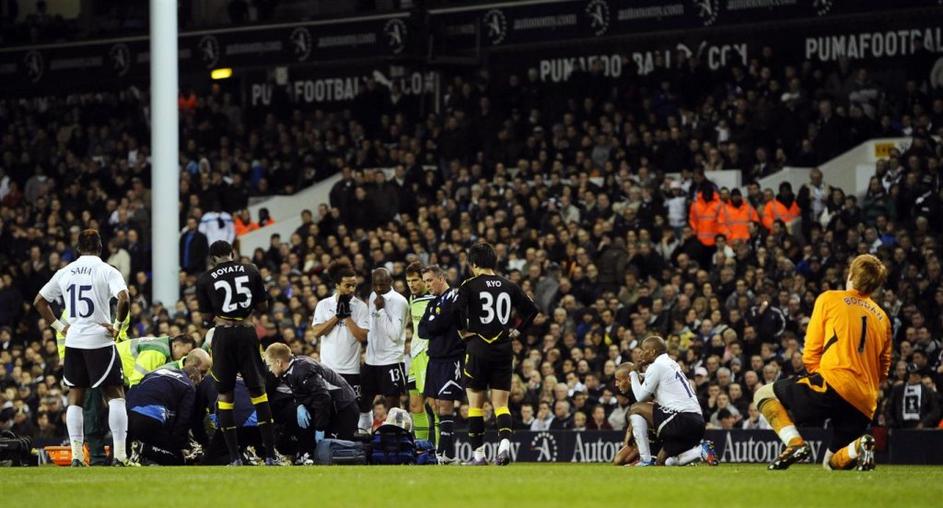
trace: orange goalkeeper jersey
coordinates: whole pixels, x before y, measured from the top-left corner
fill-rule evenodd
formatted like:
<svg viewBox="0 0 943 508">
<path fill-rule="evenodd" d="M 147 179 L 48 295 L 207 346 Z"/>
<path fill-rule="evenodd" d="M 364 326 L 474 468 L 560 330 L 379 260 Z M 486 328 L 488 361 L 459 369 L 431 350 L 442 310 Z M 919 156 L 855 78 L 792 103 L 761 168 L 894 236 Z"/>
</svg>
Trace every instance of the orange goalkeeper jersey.
<svg viewBox="0 0 943 508">
<path fill-rule="evenodd" d="M 853 291 L 828 291 L 817 297 L 806 335 L 803 358 L 806 369 L 811 373 L 819 372 L 828 384 L 844 399 L 868 417 L 873 417 L 876 407 L 880 383 L 887 378 L 891 361 L 892 325 L 886 313 L 870 298 Z"/>
</svg>

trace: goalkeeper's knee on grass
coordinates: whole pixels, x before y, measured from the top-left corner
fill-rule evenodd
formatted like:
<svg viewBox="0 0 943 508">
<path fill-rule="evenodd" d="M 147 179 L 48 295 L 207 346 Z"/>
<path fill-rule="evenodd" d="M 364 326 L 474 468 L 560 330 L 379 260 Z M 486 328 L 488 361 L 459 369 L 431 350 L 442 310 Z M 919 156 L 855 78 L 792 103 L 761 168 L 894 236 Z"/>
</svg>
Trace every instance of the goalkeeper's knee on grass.
<svg viewBox="0 0 943 508">
<path fill-rule="evenodd" d="M 801 445 L 804 441 L 790 417 L 787 411 L 780 401 L 776 397 L 772 383 L 768 383 L 756 391 L 754 398 L 754 403 L 757 409 L 766 419 L 770 425 L 780 438 L 785 445 L 789 446 Z"/>
</svg>

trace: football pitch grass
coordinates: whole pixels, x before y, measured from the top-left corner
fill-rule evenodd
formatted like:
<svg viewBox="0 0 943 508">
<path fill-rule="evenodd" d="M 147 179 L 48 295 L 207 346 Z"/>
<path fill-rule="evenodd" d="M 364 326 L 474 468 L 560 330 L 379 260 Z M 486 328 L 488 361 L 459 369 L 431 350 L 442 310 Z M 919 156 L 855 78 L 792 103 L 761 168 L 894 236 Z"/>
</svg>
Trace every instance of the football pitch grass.
<svg viewBox="0 0 943 508">
<path fill-rule="evenodd" d="M 506 468 L 493 467 L 289 467 L 273 468 L 255 467 L 103 468 L 74 469 L 53 467 L 0 469 L 0 507 L 81 507 L 155 508 L 169 506 L 208 507 L 338 507 L 375 508 L 414 507 L 511 508 L 610 506 L 614 508 L 642 506 L 723 507 L 835 506 L 870 507 L 891 506 L 896 508 L 943 506 L 943 467 L 880 466 L 870 473 L 824 471 L 819 466 L 801 465 L 786 471 L 766 471 L 764 465 L 730 465 L 677 468 L 620 468 L 604 465 L 516 464 Z"/>
</svg>

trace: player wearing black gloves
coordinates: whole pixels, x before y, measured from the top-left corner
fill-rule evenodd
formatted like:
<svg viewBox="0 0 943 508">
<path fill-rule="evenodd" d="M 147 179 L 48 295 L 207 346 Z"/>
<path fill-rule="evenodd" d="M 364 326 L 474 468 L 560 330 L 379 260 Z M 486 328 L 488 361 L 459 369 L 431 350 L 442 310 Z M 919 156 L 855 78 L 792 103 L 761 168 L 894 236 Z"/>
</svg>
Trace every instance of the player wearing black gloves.
<svg viewBox="0 0 943 508">
<path fill-rule="evenodd" d="M 361 415 L 359 427 L 362 432 L 370 432 L 372 423 L 369 419 L 369 412 L 372 407 L 372 400 L 363 400 L 361 390 L 361 358 L 363 346 L 366 342 L 370 325 L 370 316 L 367 304 L 354 296 L 358 282 L 356 274 L 348 261 L 343 260 L 332 263 L 328 268 L 328 275 L 335 285 L 335 293 L 331 297 L 322 299 L 318 304 L 315 310 L 312 329 L 320 341 L 320 359 L 322 363 L 344 378 L 356 393 L 359 400 Z M 368 418 L 362 418 L 365 413 Z"/>
</svg>

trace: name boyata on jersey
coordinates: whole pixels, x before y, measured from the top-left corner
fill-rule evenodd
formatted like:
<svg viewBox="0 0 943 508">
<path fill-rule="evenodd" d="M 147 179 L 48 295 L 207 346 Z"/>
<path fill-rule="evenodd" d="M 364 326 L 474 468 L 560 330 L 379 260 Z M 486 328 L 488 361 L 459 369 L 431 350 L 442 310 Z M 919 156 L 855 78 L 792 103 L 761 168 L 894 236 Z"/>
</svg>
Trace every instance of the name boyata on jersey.
<svg viewBox="0 0 943 508">
<path fill-rule="evenodd" d="M 214 279 L 218 278 L 221 275 L 229 273 L 245 273 L 245 265 L 231 265 L 229 266 L 224 266 L 217 269 L 212 272 L 211 275 Z"/>
</svg>

